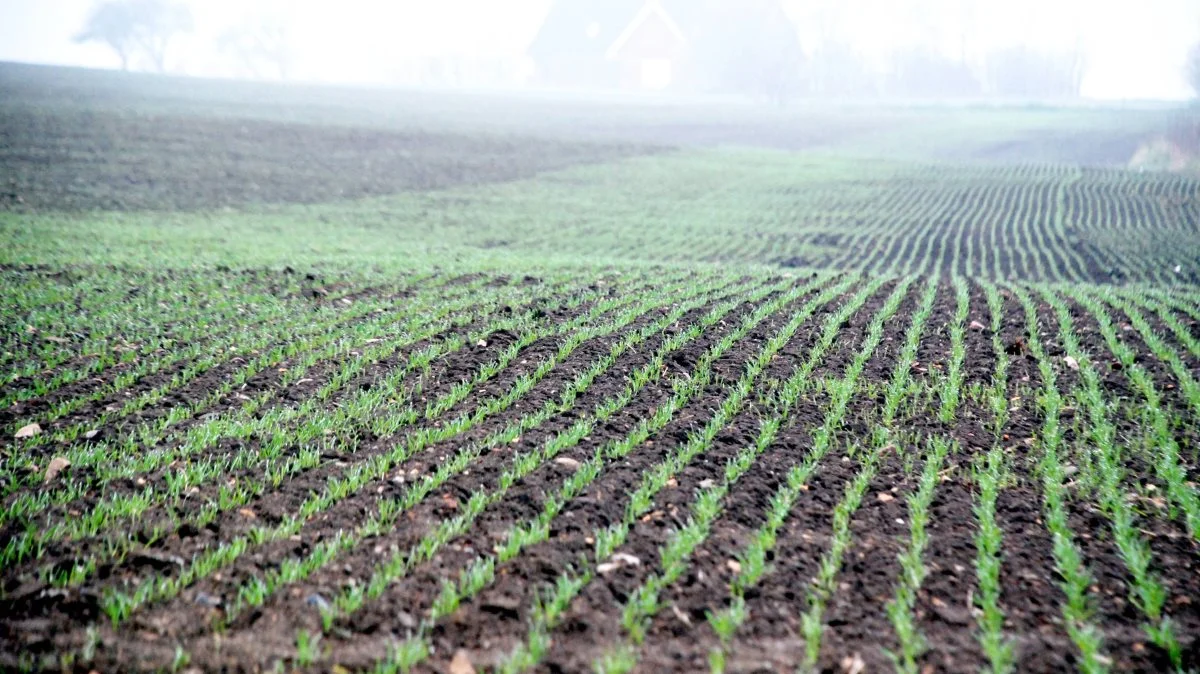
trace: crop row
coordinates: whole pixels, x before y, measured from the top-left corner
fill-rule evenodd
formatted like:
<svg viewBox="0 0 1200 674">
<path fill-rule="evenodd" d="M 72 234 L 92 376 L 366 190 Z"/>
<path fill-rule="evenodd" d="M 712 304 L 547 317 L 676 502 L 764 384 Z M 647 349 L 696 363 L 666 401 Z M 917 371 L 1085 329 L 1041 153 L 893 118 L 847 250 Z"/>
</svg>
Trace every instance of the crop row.
<svg viewBox="0 0 1200 674">
<path fill-rule="evenodd" d="M 114 664 L 142 630 L 187 616 L 153 651 L 157 665 L 212 664 L 214 634 L 243 656 L 262 616 L 283 622 L 262 629 L 295 634 L 287 653 L 275 644 L 258 657 L 261 666 L 342 666 L 390 673 L 442 666 L 450 637 L 501 583 L 525 588 L 489 668 L 502 673 L 587 664 L 599 672 L 625 672 L 659 663 L 663 626 L 679 614 L 714 672 L 742 668 L 757 643 L 763 614 L 789 616 L 790 665 L 828 667 L 847 630 L 844 593 L 884 568 L 887 596 L 873 596 L 881 639 L 856 646 L 871 665 L 918 673 L 948 644 L 930 616 L 930 578 L 948 563 L 937 537 L 953 529 L 974 544 L 954 557 L 970 574 L 971 658 L 997 674 L 1022 667 L 1028 615 L 1012 594 L 1014 553 L 1045 543 L 1047 566 L 1021 570 L 1049 578 L 1056 625 L 1081 671 L 1102 672 L 1146 656 L 1182 672 L 1195 625 L 1179 595 L 1196 585 L 1158 532 L 1179 530 L 1190 542 L 1200 537 L 1200 491 L 1195 486 L 1193 421 L 1200 416 L 1195 298 L 1187 293 L 1065 285 L 818 276 L 808 281 L 687 271 L 588 285 L 566 270 L 537 284 L 475 280 L 417 287 L 384 305 L 362 297 L 308 325 L 284 313 L 230 341 L 242 359 L 236 384 L 188 376 L 139 390 L 136 379 L 103 395 L 144 392 L 141 407 L 96 412 L 114 432 L 100 442 L 79 438 L 89 418 L 64 412 L 78 431 L 41 416 L 49 431 L 16 442 L 4 458 L 4 608 L 10 613 L 37 609 L 66 632 L 55 664 Z M 696 621 L 673 605 L 700 571 L 710 573 L 714 541 L 729 540 L 727 576 Z M 810 577 L 782 604 L 780 551 L 795 550 L 814 503 L 828 503 L 810 558 L 797 563 Z M 894 493 L 902 496 L 903 531 L 886 533 L 888 557 L 863 567 L 864 529 Z M 1035 493 L 1036 527 L 1014 527 L 1010 501 L 1015 493 Z M 972 523 L 947 521 L 940 506 L 948 494 L 971 494 Z M 558 546 L 571 551 L 568 565 L 530 576 L 530 566 Z M 990 341 L 989 378 L 981 384 L 971 355 Z M 599 626 L 582 652 L 577 620 L 600 613 Z M 225 364 L 213 349 L 181 356 L 178 362 Z M 203 392 L 178 413 L 167 402 L 172 391 Z M 400 603 L 408 617 L 360 627 Z M 72 623 L 72 607 L 89 603 L 97 621 Z M 589 506 L 603 489 L 614 502 L 600 513 Z M 1162 506 L 1142 510 L 1138 494 L 1161 495 Z M 56 454 L 70 461 L 56 472 L 39 465 Z M 1111 596 L 1125 597 L 1130 609 L 1117 612 Z"/>
<path fill-rule="evenodd" d="M 924 274 L 1027 282 L 1140 283 L 1196 286 L 1200 213 L 1196 205 L 1197 180 L 1191 177 L 1066 167 L 921 165 L 822 158 L 822 162 L 800 162 L 785 155 L 731 152 L 647 158 L 629 162 L 616 172 L 588 166 L 569 170 L 565 180 L 515 184 L 504 189 L 422 197 L 422 205 L 448 213 L 440 235 L 469 242 L 502 238 L 509 247 L 535 255 L 572 253 L 608 259 L 650 259 L 675 263 L 695 262 L 752 263 L 798 268 L 849 270 L 885 275 Z M 477 232 L 480 211 L 489 213 L 489 230 Z M 558 213 L 583 211 L 579 217 L 561 218 Z"/>
</svg>

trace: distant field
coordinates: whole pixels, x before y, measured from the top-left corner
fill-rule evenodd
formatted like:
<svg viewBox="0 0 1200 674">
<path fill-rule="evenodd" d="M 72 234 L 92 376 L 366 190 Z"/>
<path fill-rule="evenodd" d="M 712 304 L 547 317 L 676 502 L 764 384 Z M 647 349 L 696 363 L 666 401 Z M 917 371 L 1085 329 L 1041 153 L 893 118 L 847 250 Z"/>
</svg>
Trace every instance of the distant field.
<svg viewBox="0 0 1200 674">
<path fill-rule="evenodd" d="M 995 279 L 1196 285 L 1200 274 L 1200 178 L 1061 165 L 994 166 L 904 162 L 755 150 L 680 150 L 604 163 L 598 157 L 623 150 L 596 146 L 587 151 L 567 145 L 556 158 L 542 152 L 500 154 L 464 170 L 449 153 L 425 163 L 414 157 L 405 174 L 377 174 L 395 187 L 410 178 L 449 183 L 466 171 L 473 174 L 468 184 L 428 190 L 411 186 L 391 196 L 308 205 L 248 205 L 239 211 L 0 214 L 9 224 L 9 260 L 28 264 L 114 262 L 151 266 L 164 259 L 205 261 L 226 266 L 335 263 L 349 268 L 360 262 L 399 267 L 434 258 L 491 259 L 508 262 L 715 263 L 807 269 L 859 270 L 870 273 L 959 275 Z M 262 163 L 279 178 L 261 191 L 277 197 L 323 180 L 320 165 L 304 164 L 294 171 Z M 180 190 L 178 201 L 206 198 L 219 182 L 178 181 L 150 184 L 150 190 Z M 525 178 L 513 175 L 555 160 L 589 163 Z M 327 185 L 299 195 L 297 201 L 353 180 L 333 172 Z M 137 185 L 126 191 L 151 202 L 158 197 Z"/>
<path fill-rule="evenodd" d="M 1156 672 L 1200 669 L 1200 179 L 1120 168 L 1169 110 L 806 107 L 763 111 L 748 106 L 251 86 L 0 65 L 0 496 L 0 669 L 61 671 L 561 672 Z"/>
<path fill-rule="evenodd" d="M 103 120 L 112 117 L 185 118 L 212 118 L 411 132 L 415 130 L 472 134 L 535 136 L 558 139 L 688 146 L 731 145 L 790 150 L 821 148 L 860 156 L 920 160 L 958 160 L 1008 163 L 1057 162 L 1109 167 L 1125 165 L 1148 135 L 1165 132 L 1173 108 L 1152 105 L 1053 107 L 1038 104 L 1014 105 L 915 103 L 883 106 L 866 103 L 799 103 L 783 110 L 722 100 L 700 99 L 663 99 L 629 96 L 585 96 L 540 92 L 513 94 L 391 90 L 212 81 L 0 64 L 1 110 L 67 116 L 85 114 Z"/>
</svg>

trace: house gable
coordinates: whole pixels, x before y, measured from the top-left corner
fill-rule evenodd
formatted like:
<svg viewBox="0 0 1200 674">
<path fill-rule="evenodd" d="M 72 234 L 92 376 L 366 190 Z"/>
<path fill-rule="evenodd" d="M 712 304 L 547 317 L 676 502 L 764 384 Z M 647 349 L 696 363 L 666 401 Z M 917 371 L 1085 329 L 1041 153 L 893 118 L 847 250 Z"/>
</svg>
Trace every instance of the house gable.
<svg viewBox="0 0 1200 674">
<path fill-rule="evenodd" d="M 550 6 L 541 28 L 529 48 L 528 53 L 534 63 L 537 80 L 542 83 L 573 88 L 607 88 L 657 90 L 675 86 L 690 77 L 690 46 L 703 32 L 701 19 L 707 15 L 708 0 L 556 0 Z"/>
<path fill-rule="evenodd" d="M 532 58 L 542 62 L 589 59 L 602 60 L 607 49 L 629 23 L 631 17 L 635 15 L 642 0 L 558 0 L 551 7 L 538 34 L 528 50 Z"/>
<path fill-rule="evenodd" d="M 648 0 L 606 51 L 605 57 L 610 60 L 622 59 L 624 52 L 632 52 L 634 58 L 669 58 L 679 52 L 688 43 L 684 32 L 658 0 Z"/>
</svg>

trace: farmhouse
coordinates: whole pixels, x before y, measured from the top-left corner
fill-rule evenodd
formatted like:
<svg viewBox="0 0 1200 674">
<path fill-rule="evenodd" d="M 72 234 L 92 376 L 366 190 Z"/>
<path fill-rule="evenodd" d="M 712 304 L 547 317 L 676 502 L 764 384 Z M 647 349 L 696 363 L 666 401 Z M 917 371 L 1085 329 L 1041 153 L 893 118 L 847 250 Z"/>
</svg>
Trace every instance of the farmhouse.
<svg viewBox="0 0 1200 674">
<path fill-rule="evenodd" d="M 542 85 L 566 88 L 595 88 L 649 91 L 685 88 L 696 81 L 692 58 L 692 45 L 701 34 L 698 8 L 705 4 L 694 0 L 558 0 L 551 8 L 542 27 L 530 48 L 530 54 L 536 65 L 536 81 Z"/>
</svg>

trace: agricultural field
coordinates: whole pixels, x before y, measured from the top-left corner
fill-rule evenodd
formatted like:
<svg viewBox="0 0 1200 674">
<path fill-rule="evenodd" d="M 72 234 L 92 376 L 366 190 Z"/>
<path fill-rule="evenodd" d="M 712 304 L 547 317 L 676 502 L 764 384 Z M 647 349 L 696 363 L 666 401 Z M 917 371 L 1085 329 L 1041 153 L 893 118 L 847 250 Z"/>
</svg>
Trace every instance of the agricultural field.
<svg viewBox="0 0 1200 674">
<path fill-rule="evenodd" d="M 286 106 L 253 106 L 236 86 L 0 66 L 0 309 L 0 669 L 17 671 L 596 672 L 1189 672 L 1200 666 L 1200 177 L 1124 170 L 1117 158 L 1135 130 L 1153 127 L 1153 111 L 940 110 L 748 112 L 671 121 L 674 111 L 615 102 L 610 124 L 585 104 L 548 103 L 544 119 L 531 119 L 530 100 L 510 102 L 490 128 L 458 95 L 346 92 L 372 101 L 335 104 L 333 92 L 280 88 Z M 922 141 L 934 119 L 951 129 L 941 145 Z"/>
</svg>

